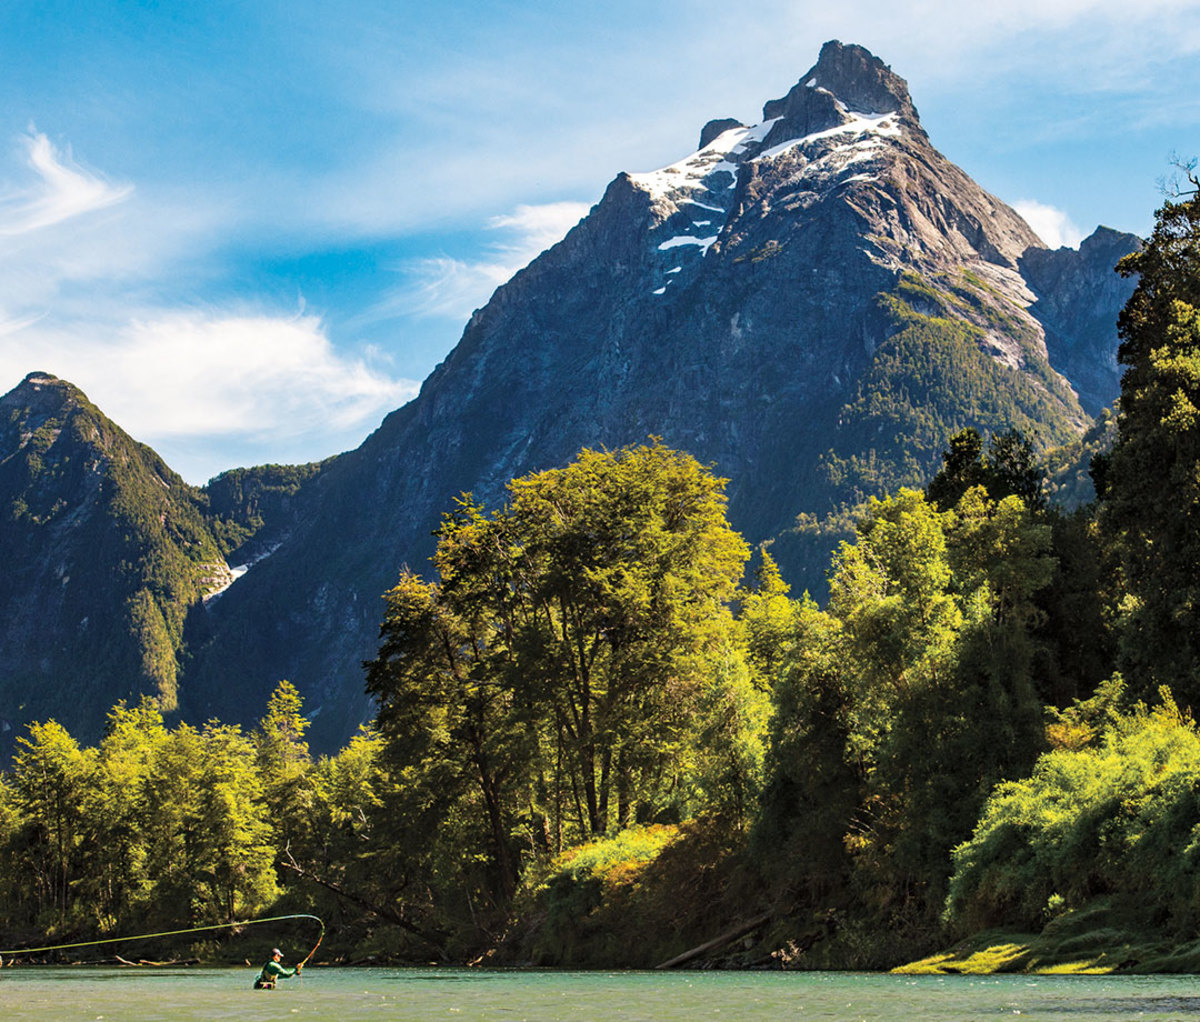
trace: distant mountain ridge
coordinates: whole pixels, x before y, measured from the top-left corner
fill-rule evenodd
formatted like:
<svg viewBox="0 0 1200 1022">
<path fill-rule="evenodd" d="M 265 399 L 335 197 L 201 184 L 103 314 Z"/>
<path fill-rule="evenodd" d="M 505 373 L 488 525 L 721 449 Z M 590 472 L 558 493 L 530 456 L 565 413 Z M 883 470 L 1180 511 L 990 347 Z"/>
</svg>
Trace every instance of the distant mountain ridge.
<svg viewBox="0 0 1200 1022">
<path fill-rule="evenodd" d="M 1016 212 L 983 190 L 931 146 L 902 78 L 863 48 L 831 42 L 787 95 L 767 103 L 757 126 L 722 118 L 703 127 L 699 151 L 657 172 L 618 175 L 586 219 L 498 290 L 470 319 L 457 346 L 426 380 L 417 399 L 391 414 L 361 446 L 306 474 L 270 523 L 257 526 L 259 561 L 193 621 L 180 686 L 181 707 L 189 716 L 244 720 L 258 716 L 275 681 L 287 677 L 299 686 L 316 717 L 311 735 L 327 747 L 342 741 L 369 712 L 359 662 L 373 654 L 383 593 L 404 564 L 424 571 L 439 517 L 462 490 L 494 504 L 511 476 L 567 462 L 583 445 L 616 447 L 654 435 L 692 453 L 730 479 L 730 519 L 754 543 L 789 534 L 798 513 L 824 514 L 902 483 L 919 483 L 934 469 L 950 435 L 967 425 L 989 433 L 1016 426 L 1048 446 L 1075 440 L 1117 392 L 1115 317 L 1131 286 L 1104 264 L 1139 245 L 1135 237 L 1101 229 L 1077 250 L 1048 251 Z M 823 561 L 784 541 L 776 547 L 792 583 L 817 588 Z M 220 487 L 208 487 L 208 516 Z"/>
<path fill-rule="evenodd" d="M 235 581 L 236 553 L 253 553 L 255 537 L 271 537 L 286 519 L 288 506 L 281 481 L 311 478 L 319 466 L 241 470 L 218 477 L 205 490 L 188 485 L 148 447 L 132 439 L 71 384 L 45 372 L 33 372 L 0 400 L 0 561 L 5 567 L 0 593 L 0 719 L 19 722 L 54 717 L 83 739 L 98 739 L 105 712 L 121 698 L 131 703 L 150 695 L 167 711 L 176 710 L 187 645 L 205 635 L 203 601 Z M 0 734 L 0 755 L 16 733 L 11 729 Z M 241 502 L 228 495 L 236 480 Z"/>
<path fill-rule="evenodd" d="M 177 706 L 178 652 L 188 609 L 229 573 L 226 564 L 197 507 L 198 494 L 167 467 L 155 453 L 120 430 L 71 385 L 45 373 L 33 373 L 0 401 L 0 491 L 4 501 L 0 524 L 0 552 L 6 571 L 0 598 L 0 717 L 23 718 L 53 715 L 87 733 L 96 734 L 95 713 L 105 704 L 150 693 L 170 710 Z"/>
</svg>

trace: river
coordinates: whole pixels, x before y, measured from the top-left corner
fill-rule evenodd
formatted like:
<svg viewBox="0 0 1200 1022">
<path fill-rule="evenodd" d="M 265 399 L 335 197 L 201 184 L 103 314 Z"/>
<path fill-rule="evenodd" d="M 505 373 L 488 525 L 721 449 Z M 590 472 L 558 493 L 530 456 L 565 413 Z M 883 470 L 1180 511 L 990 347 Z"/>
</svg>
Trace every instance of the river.
<svg viewBox="0 0 1200 1022">
<path fill-rule="evenodd" d="M 311 967 L 302 977 L 284 981 L 276 991 L 253 991 L 254 969 L 125 969 L 86 967 L 14 967 L 0 974 L 0 1019 L 87 1022 L 213 1022 L 226 1019 L 331 1022 L 406 1020 L 569 1022 L 693 1022 L 704 1020 L 896 1020 L 938 1022 L 1009 1018 L 1099 1022 L 1110 1020 L 1200 1020 L 1200 976 L 1065 976 L 915 977 L 877 974 L 746 972 L 573 972 Z"/>
</svg>

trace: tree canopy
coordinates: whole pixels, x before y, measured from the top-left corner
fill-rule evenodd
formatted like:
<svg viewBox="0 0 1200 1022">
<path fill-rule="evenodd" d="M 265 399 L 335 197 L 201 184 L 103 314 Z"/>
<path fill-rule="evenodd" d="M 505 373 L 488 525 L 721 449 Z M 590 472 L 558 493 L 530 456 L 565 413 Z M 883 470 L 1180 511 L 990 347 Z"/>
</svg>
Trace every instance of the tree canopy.
<svg viewBox="0 0 1200 1022">
<path fill-rule="evenodd" d="M 1200 704 L 1200 533 L 1194 525 L 1200 512 L 1200 197 L 1193 195 L 1166 202 L 1158 212 L 1155 228 L 1144 250 L 1126 257 L 1119 265 L 1121 273 L 1138 276 L 1138 285 L 1119 318 L 1120 362 L 1127 367 L 1122 382 L 1117 437 L 1105 475 L 1102 519 L 1118 555 L 1125 590 L 1121 666 L 1135 692 L 1151 697 L 1161 685 L 1170 685 L 1182 703 Z"/>
<path fill-rule="evenodd" d="M 512 480 L 507 505 L 489 514 L 467 494 L 443 520 L 434 561 L 440 581 L 426 583 L 410 572 L 387 594 L 379 656 L 367 665 L 367 690 L 379 700 L 378 724 L 394 767 L 409 779 L 404 818 L 427 834 L 475 805 L 487 828 L 493 895 L 502 902 L 514 891 L 519 846 L 549 850 L 634 823 L 686 816 L 707 768 L 728 774 L 729 757 L 700 751 L 704 743 L 739 743 L 739 721 L 760 714 L 743 665 L 734 655 L 730 608 L 749 549 L 725 520 L 724 483 L 689 457 L 655 442 L 613 452 L 584 450 L 571 465 Z"/>
</svg>

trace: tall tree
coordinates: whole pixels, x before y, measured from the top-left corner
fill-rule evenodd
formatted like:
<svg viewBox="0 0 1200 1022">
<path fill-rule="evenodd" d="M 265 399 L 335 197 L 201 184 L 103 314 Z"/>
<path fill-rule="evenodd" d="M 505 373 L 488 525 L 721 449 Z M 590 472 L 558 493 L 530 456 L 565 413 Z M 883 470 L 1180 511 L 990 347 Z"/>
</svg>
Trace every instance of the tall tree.
<svg viewBox="0 0 1200 1022">
<path fill-rule="evenodd" d="M 280 681 L 269 699 L 267 711 L 253 735 L 256 762 L 270 821 L 275 833 L 274 846 L 282 850 L 301 838 L 308 824 L 313 804 L 313 796 L 311 772 L 312 762 L 305 736 L 310 723 L 303 713 L 303 700 L 295 686 L 286 680 Z"/>
<path fill-rule="evenodd" d="M 90 899 L 96 915 L 111 921 L 118 930 L 149 907 L 155 878 L 146 871 L 148 848 L 147 788 L 153 765 L 170 739 L 157 703 L 146 695 L 133 709 L 120 702 L 109 714 L 105 733 L 99 747 L 97 765 L 83 810 L 89 862 L 77 880 L 77 888 Z"/>
<path fill-rule="evenodd" d="M 985 449 L 983 438 L 974 428 L 967 428 L 951 437 L 949 447 L 943 454 L 943 466 L 926 487 L 926 497 L 944 511 L 953 508 L 971 487 L 982 486 L 990 498 L 998 501 L 1009 495 L 1019 496 L 1027 508 L 1037 510 L 1044 508 L 1046 502 L 1043 490 L 1045 471 L 1039 463 L 1030 440 L 1014 428 L 991 436 Z"/>
<path fill-rule="evenodd" d="M 81 749 L 75 740 L 57 721 L 31 724 L 28 737 L 18 737 L 12 775 L 13 801 L 25 825 L 16 833 L 20 857 L 41 926 L 61 926 L 68 923 L 74 896 L 71 880 L 75 879 L 84 827 L 83 812 L 94 769 L 95 750 Z"/>
<path fill-rule="evenodd" d="M 492 856 L 502 881 L 500 895 L 510 894 L 515 878 L 515 834 L 535 852 L 551 852 L 569 841 L 604 834 L 610 827 L 685 811 L 693 769 L 744 804 L 743 779 L 759 754 L 735 734 L 761 720 L 742 665 L 730 665 L 732 622 L 728 607 L 749 551 L 725 520 L 724 484 L 690 457 L 655 443 L 611 452 L 583 451 L 571 465 L 511 481 L 507 506 L 489 515 L 467 496 L 443 521 L 435 560 L 441 579 L 435 586 L 407 573 L 388 595 L 379 657 L 367 665 L 367 688 L 379 701 L 378 727 L 411 800 L 426 791 L 408 810 L 447 820 L 469 799 L 488 823 Z M 735 743 L 728 756 L 697 765 L 690 754 L 702 736 Z"/>
<path fill-rule="evenodd" d="M 1170 685 L 1184 703 L 1200 705 L 1200 533 L 1195 524 L 1200 514 L 1200 198 L 1195 192 L 1167 202 L 1157 213 L 1155 228 L 1144 250 L 1124 258 L 1117 268 L 1125 275 L 1139 275 L 1138 285 L 1119 317 L 1119 360 L 1127 367 L 1122 382 L 1117 438 L 1104 478 L 1102 521 L 1118 550 L 1128 596 L 1125 602 L 1120 664 L 1134 692 L 1150 697 L 1163 684 Z"/>
<path fill-rule="evenodd" d="M 392 833 L 406 845 L 413 865 L 429 858 L 465 800 L 477 804 L 488 834 L 494 886 L 504 900 L 511 896 L 518 878 L 512 835 L 518 784 L 531 757 L 529 737 L 507 678 L 511 651 L 510 628 L 492 616 L 481 564 L 491 548 L 486 542 L 473 551 L 479 576 L 459 576 L 450 593 L 407 572 L 385 596 L 386 609 L 378 658 L 367 665 L 367 690 L 379 700 L 377 728 L 386 741 L 387 759 L 399 784 L 389 804 Z M 487 525 L 468 504 L 456 514 L 458 553 L 466 557 L 464 530 Z"/>
<path fill-rule="evenodd" d="M 841 678 L 841 716 L 846 722 L 847 759 L 861 778 L 860 802 L 846 836 L 858 895 L 884 912 L 883 922 L 899 927 L 916 923 L 926 933 L 939 912 L 952 848 L 968 836 L 984 797 L 996 780 L 1027 770 L 1039 750 L 1042 711 L 1031 678 L 1039 612 L 1032 598 L 1053 575 L 1049 526 L 1038 523 L 1015 494 L 993 502 L 981 485 L 967 489 L 953 510 L 940 511 L 918 491 L 904 490 L 886 500 L 873 500 L 853 543 L 842 544 L 831 580 L 830 614 L 839 622 L 834 670 Z"/>
</svg>

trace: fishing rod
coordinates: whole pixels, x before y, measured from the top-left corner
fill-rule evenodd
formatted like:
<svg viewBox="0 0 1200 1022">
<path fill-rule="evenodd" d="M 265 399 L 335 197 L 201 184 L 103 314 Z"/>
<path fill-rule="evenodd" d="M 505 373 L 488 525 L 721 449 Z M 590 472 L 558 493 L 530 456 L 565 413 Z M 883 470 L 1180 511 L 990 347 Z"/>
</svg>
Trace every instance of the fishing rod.
<svg viewBox="0 0 1200 1022">
<path fill-rule="evenodd" d="M 297 919 L 312 919 L 320 925 L 320 933 L 316 943 L 301 964 L 307 964 L 320 945 L 325 933 L 325 925 L 319 917 L 311 914 L 290 914 L 279 916 L 209 925 L 197 926 L 184 929 L 145 934 L 122 936 L 39 947 L 7 950 L 0 950 L 0 966 L 3 966 L 3 956 L 23 955 L 106 944 L 149 939 L 209 931 L 229 929 Z"/>
<path fill-rule="evenodd" d="M 297 967 L 298 973 L 308 963 L 320 946 L 325 934 L 325 927 L 323 922 L 318 918 L 314 916 L 312 918 L 316 919 L 320 926 L 320 931 L 316 943 L 305 958 L 301 961 Z"/>
</svg>

